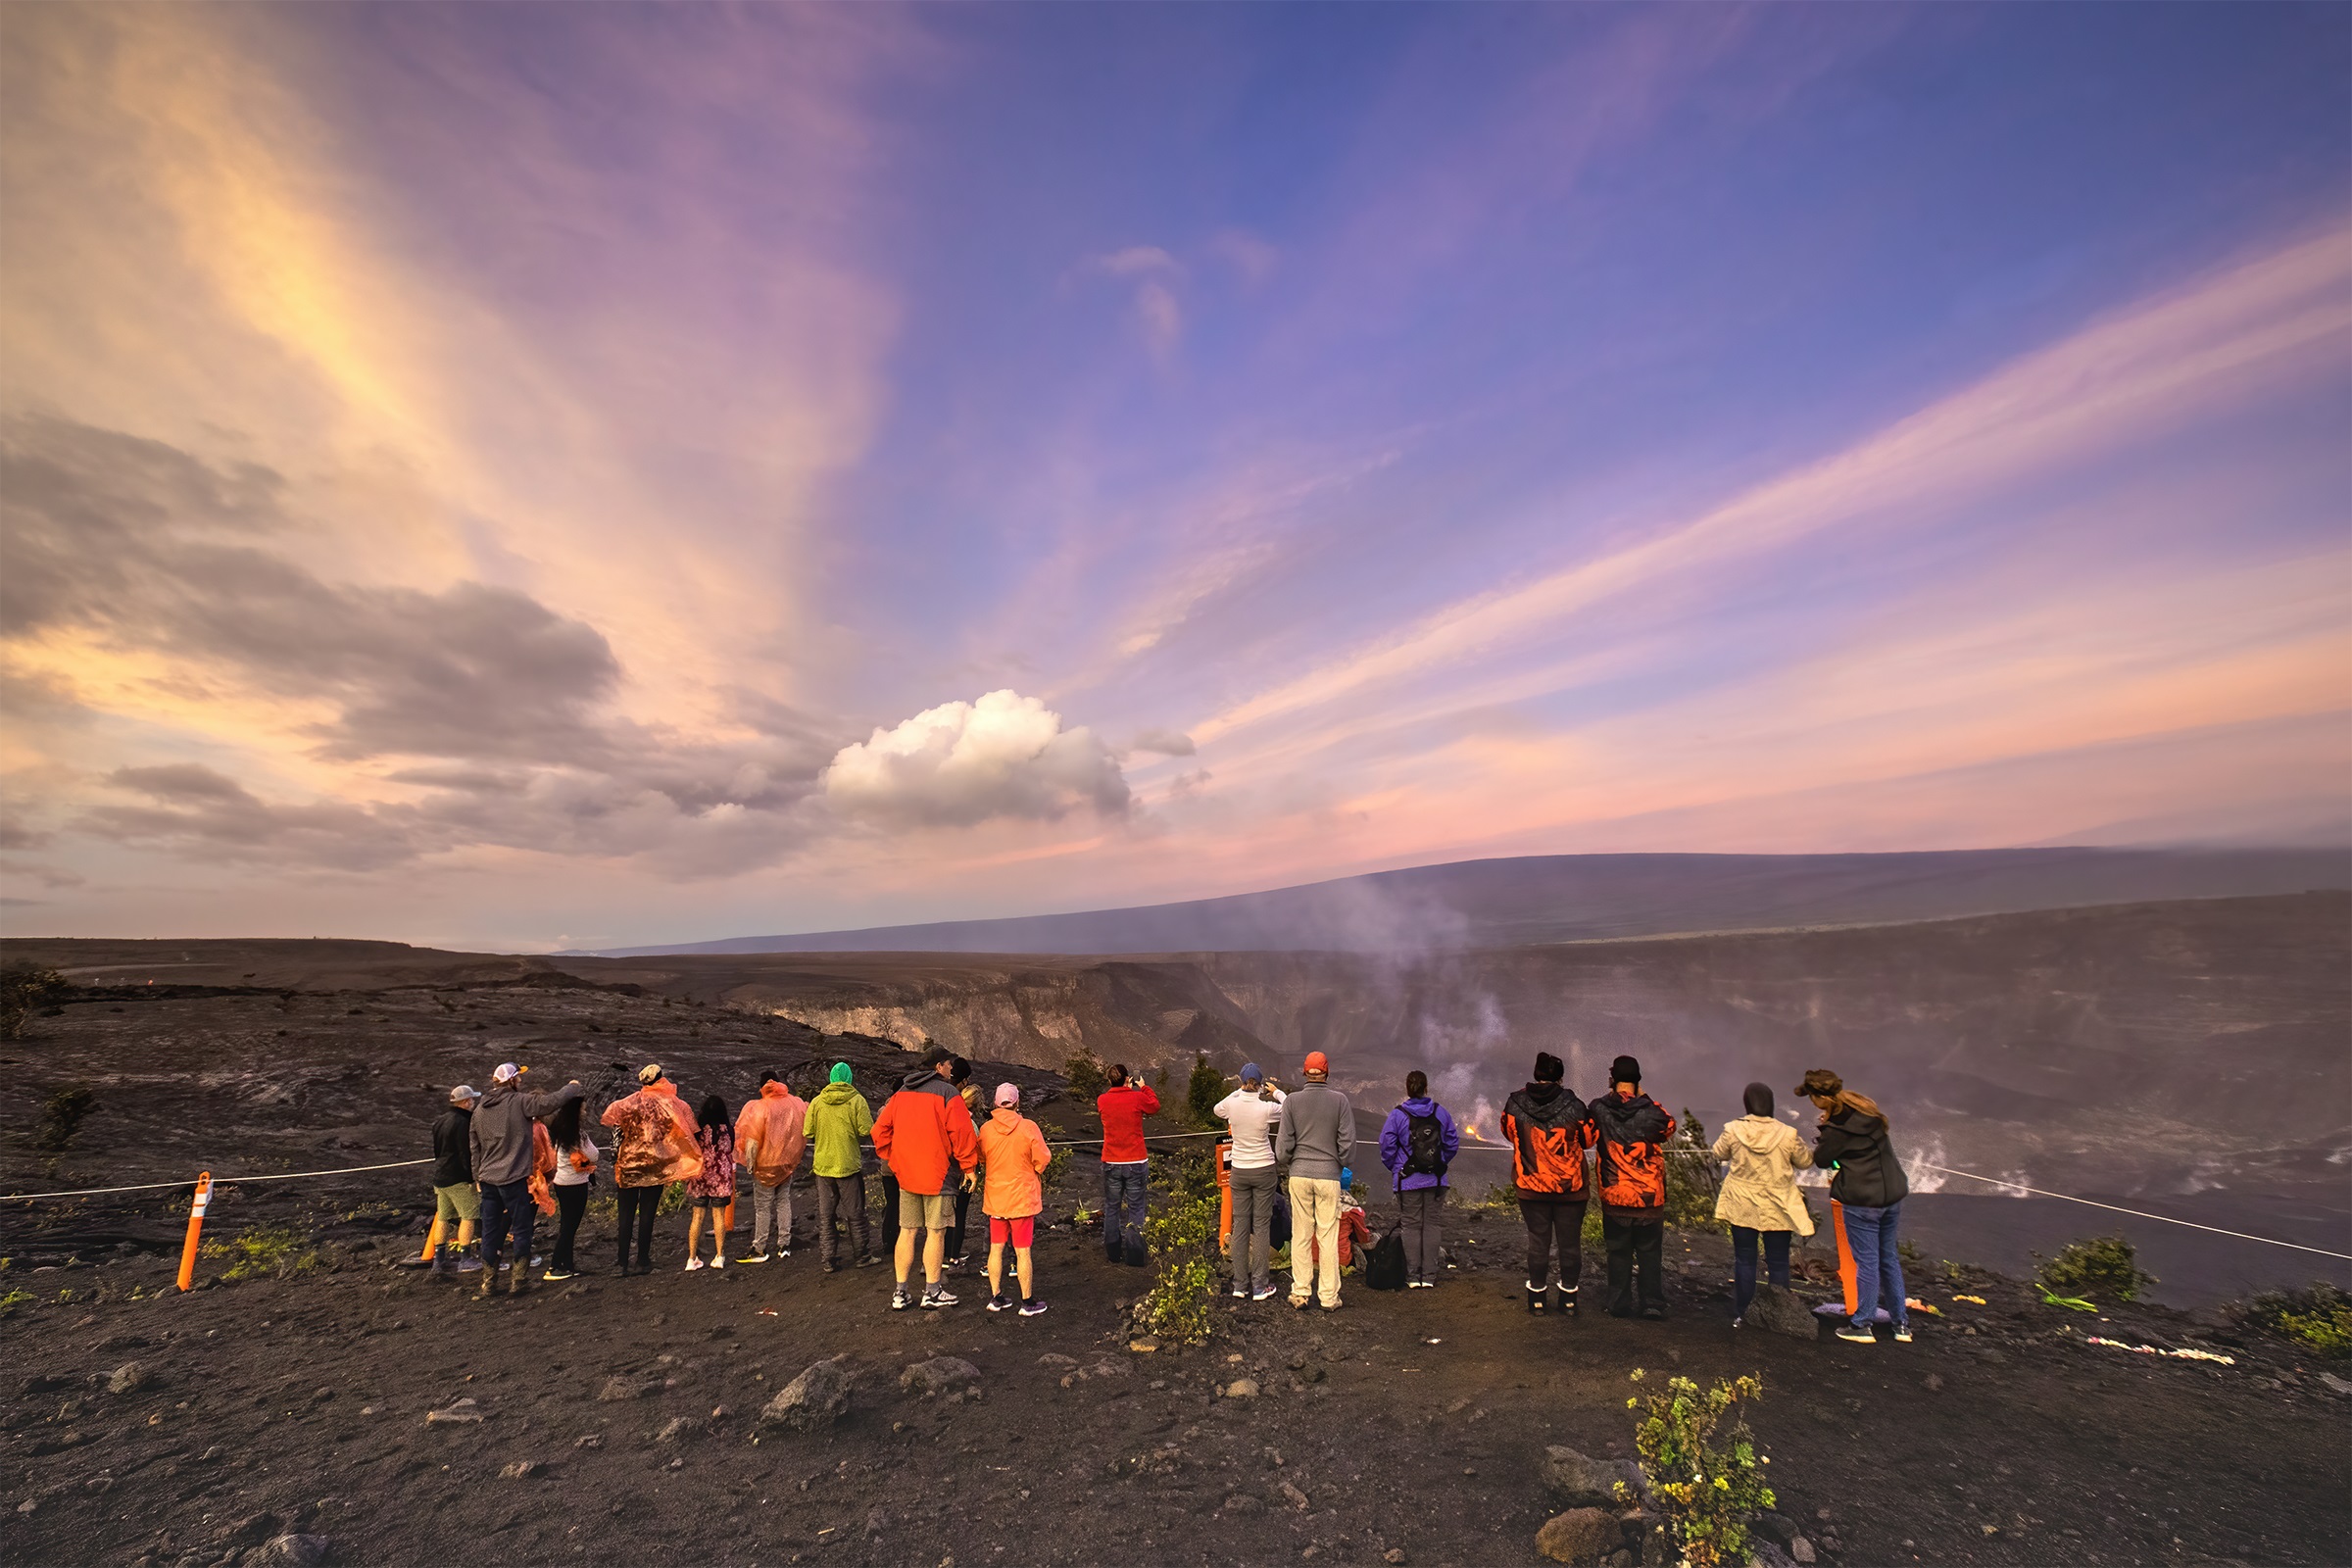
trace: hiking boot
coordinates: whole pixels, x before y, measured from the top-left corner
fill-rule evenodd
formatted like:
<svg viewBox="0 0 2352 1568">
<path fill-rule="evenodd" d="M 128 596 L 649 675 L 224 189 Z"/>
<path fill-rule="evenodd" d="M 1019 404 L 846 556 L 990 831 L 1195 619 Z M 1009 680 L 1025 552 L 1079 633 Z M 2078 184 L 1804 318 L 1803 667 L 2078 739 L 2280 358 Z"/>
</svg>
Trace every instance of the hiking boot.
<svg viewBox="0 0 2352 1568">
<path fill-rule="evenodd" d="M 1125 1262 L 1125 1254 L 1123 1245 L 1115 1240 L 1105 1242 L 1104 1247 L 1106 1261 L 1113 1264 L 1119 1264 Z"/>
<path fill-rule="evenodd" d="M 1836 1330 L 1836 1337 L 1846 1342 L 1865 1345 L 1876 1345 L 1876 1335 L 1869 1329 L 1855 1327 L 1849 1323 L 1842 1324 Z"/>
<path fill-rule="evenodd" d="M 940 1285 L 932 1285 L 925 1288 L 920 1304 L 924 1309 L 944 1308 L 957 1304 L 958 1298 Z"/>
<path fill-rule="evenodd" d="M 455 1274 L 457 1266 L 452 1252 L 447 1250 L 443 1250 L 430 1259 L 425 1261 L 431 1273 L 437 1275 Z"/>
<path fill-rule="evenodd" d="M 895 1311 L 906 1309 L 913 1304 L 913 1298 L 906 1285 L 902 1284 L 897 1287 L 891 1299 L 890 1308 Z"/>
<path fill-rule="evenodd" d="M 1543 1314 L 1546 1309 L 1547 1292 L 1545 1288 L 1529 1281 L 1525 1286 L 1527 1310 L 1532 1314 Z"/>
<path fill-rule="evenodd" d="M 992 1312 L 1000 1312 L 1008 1308 L 1013 1304 L 1010 1298 L 1001 1292 L 996 1292 L 991 1295 L 986 1304 L 988 1310 Z"/>
<path fill-rule="evenodd" d="M 514 1269 L 508 1292 L 510 1296 L 519 1297 L 531 1290 L 531 1282 L 527 1271 L 520 1266 Z"/>
<path fill-rule="evenodd" d="M 497 1294 L 497 1275 L 495 1270 L 483 1268 L 476 1289 L 476 1297 L 484 1299 Z"/>
<path fill-rule="evenodd" d="M 1296 1310 L 1305 1310 L 1311 1303 L 1311 1298 L 1302 1296 L 1294 1296 L 1289 1298 L 1289 1305 Z"/>
<path fill-rule="evenodd" d="M 1892 1337 L 1896 1343 L 1907 1345 L 1913 1343 L 1913 1333 L 1908 1323 L 1896 1326 Z"/>
<path fill-rule="evenodd" d="M 1668 1314 L 1663 1304 L 1652 1303 L 1643 1306 L 1639 1314 L 1643 1321 L 1664 1321 Z"/>
<path fill-rule="evenodd" d="M 1018 1315 L 1022 1317 L 1031 1317 L 1045 1313 L 1048 1309 L 1047 1303 L 1040 1298 L 1033 1298 L 1022 1301 L 1018 1309 Z"/>
</svg>

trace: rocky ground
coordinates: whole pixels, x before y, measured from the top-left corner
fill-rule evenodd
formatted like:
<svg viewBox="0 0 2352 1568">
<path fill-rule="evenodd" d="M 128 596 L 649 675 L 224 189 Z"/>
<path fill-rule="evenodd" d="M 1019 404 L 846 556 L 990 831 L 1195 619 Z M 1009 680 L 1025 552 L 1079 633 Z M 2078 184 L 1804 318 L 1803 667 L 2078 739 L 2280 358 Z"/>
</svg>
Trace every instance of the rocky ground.
<svg viewBox="0 0 2352 1568">
<path fill-rule="evenodd" d="M 558 1562 L 599 1554 L 673 1563 L 1523 1562 L 1585 1484 L 1563 1446 L 1601 1463 L 1633 1454 L 1632 1368 L 1708 1379 L 1754 1372 L 1767 1391 L 1751 1417 L 1779 1494 L 1769 1553 L 1828 1563 L 2327 1563 L 2352 1560 L 2352 1424 L 2330 1372 L 2275 1341 L 2152 1307 L 2092 1316 L 2047 1307 L 2030 1288 L 1972 1270 L 1922 1269 L 1916 1292 L 1942 1309 L 1909 1348 L 1731 1329 L 1723 1244 L 1704 1234 L 1672 1239 L 1669 1322 L 1531 1321 L 1517 1299 L 1518 1222 L 1503 1210 L 1456 1215 L 1451 1277 L 1437 1291 L 1384 1297 L 1352 1283 L 1337 1315 L 1219 1300 L 1206 1347 L 1138 1348 L 1124 1311 L 1149 1275 L 1109 1263 L 1068 1217 L 1097 1191 L 1094 1163 L 1074 1157 L 1054 1191 L 1040 1252 L 1044 1317 L 987 1313 L 976 1281 L 947 1312 L 888 1312 L 886 1270 L 819 1273 L 807 1237 L 789 1261 L 683 1274 L 683 1214 L 664 1220 L 653 1277 L 612 1275 L 610 1221 L 592 1217 L 582 1251 L 597 1274 L 507 1300 L 404 1266 L 428 1208 L 422 1170 L 223 1189 L 210 1235 L 288 1232 L 304 1240 L 276 1273 L 220 1283 L 235 1258 L 208 1258 L 193 1294 L 171 1289 L 186 1200 L 169 1192 L 0 1206 L 10 1350 L 0 1504 L 13 1503 L 8 1558 L 25 1563 Z M 845 1055 L 875 1088 L 905 1059 L 892 1047 L 615 991 L 491 984 L 381 990 L 83 998 L 5 1053 L 21 1088 L 0 1136 L 8 1192 L 411 1158 L 447 1084 L 511 1057 L 602 1087 L 646 1056 L 739 1101 L 761 1065 L 805 1076 Z M 41 1100 L 67 1082 L 90 1083 L 99 1102 L 61 1156 L 26 1147 Z M 843 1407 L 807 1428 L 766 1415 L 780 1391 L 821 1360 L 845 1376 Z M 2089 1336 L 2232 1355 L 2230 1367 L 2092 1347 Z M 1642 1543 L 1640 1520 L 1589 1547 L 1630 1553 Z M 1076 1132 L 1074 1106 L 1049 1101 L 1045 1119 Z"/>
</svg>

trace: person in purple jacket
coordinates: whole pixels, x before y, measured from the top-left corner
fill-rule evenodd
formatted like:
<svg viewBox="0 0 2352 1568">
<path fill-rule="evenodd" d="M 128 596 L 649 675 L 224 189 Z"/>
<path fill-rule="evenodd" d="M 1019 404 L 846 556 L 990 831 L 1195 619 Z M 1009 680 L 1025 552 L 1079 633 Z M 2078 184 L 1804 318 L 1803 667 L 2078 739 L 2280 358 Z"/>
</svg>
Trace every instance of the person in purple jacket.
<svg viewBox="0 0 2352 1568">
<path fill-rule="evenodd" d="M 1381 1158 L 1392 1176 L 1399 1210 L 1410 1289 L 1433 1288 L 1441 1267 L 1441 1235 L 1447 1168 L 1459 1150 L 1459 1131 L 1448 1110 L 1429 1097 L 1426 1073 L 1416 1070 L 1406 1076 L 1406 1098 L 1388 1114 L 1380 1140 Z"/>
</svg>

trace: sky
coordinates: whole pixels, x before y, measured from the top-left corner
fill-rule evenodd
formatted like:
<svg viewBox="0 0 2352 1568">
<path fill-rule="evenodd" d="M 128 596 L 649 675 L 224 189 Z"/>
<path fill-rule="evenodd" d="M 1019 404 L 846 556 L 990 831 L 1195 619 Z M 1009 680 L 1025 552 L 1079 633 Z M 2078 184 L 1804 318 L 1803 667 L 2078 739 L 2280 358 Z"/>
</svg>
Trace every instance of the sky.
<svg viewBox="0 0 2352 1568">
<path fill-rule="evenodd" d="M 2341 843 L 2352 829 L 2352 13 L 2340 6 L 118 7 L 0 7 L 0 921 L 14 934 L 342 936 L 526 952 L 1145 904 L 1479 856 L 1616 851 L 1867 851 L 2073 843 Z"/>
</svg>

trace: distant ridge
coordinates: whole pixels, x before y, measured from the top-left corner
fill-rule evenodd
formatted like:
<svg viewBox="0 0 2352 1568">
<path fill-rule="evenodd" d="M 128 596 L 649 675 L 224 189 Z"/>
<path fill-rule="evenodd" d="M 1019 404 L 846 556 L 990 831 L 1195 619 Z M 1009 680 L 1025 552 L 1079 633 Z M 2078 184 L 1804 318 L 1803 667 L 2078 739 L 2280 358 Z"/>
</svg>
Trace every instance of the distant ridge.
<svg viewBox="0 0 2352 1568">
<path fill-rule="evenodd" d="M 1154 906 L 1057 914 L 718 939 L 702 943 L 597 950 L 601 956 L 854 952 L 1109 955 L 1195 952 L 1335 951 L 1374 952 L 1500 947 L 1683 932 L 1903 921 L 2084 906 L 2352 889 L 2352 853 L 2342 849 L 2123 849 L 2056 848 L 1846 855 L 1581 855 L 1480 859 L 1368 874 L 1263 892 Z"/>
</svg>

